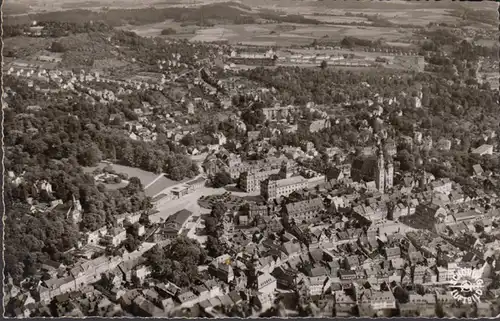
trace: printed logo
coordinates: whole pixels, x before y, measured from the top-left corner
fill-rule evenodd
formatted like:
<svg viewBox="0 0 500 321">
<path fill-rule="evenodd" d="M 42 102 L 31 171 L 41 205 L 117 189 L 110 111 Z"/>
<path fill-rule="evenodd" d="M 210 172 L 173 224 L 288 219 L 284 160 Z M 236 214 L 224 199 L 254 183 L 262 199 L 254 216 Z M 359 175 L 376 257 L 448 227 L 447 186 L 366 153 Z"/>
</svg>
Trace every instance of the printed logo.
<svg viewBox="0 0 500 321">
<path fill-rule="evenodd" d="M 483 292 L 484 282 L 481 278 L 481 273 L 479 270 L 475 270 L 468 268 L 464 268 L 462 269 L 458 269 L 454 274 L 452 278 L 452 288 L 454 288 L 452 292 L 453 297 L 457 300 L 465 304 L 471 304 L 474 302 L 478 303 Z"/>
</svg>

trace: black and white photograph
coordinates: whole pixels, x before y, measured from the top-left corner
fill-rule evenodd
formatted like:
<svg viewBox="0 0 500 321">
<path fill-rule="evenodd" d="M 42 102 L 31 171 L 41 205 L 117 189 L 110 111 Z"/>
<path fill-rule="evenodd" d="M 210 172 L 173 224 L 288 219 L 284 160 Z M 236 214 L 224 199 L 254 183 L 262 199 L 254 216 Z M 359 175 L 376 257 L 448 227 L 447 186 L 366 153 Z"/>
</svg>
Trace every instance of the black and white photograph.
<svg viewBox="0 0 500 321">
<path fill-rule="evenodd" d="M 500 318 L 500 186 L 499 5 L 496 1 L 322 0 L 5 0 L 2 6 L 2 23 L 3 239 L 3 309 L 5 317 L 210 318 L 460 318 Z"/>
</svg>

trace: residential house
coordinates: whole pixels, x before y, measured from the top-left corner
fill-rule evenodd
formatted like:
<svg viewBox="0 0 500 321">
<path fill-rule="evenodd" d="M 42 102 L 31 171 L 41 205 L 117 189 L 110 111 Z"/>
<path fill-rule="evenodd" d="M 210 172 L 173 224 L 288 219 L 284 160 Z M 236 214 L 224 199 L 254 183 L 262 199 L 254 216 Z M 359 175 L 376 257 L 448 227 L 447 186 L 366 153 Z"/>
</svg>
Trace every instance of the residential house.
<svg viewBox="0 0 500 321">
<path fill-rule="evenodd" d="M 247 133 L 247 137 L 248 141 L 254 141 L 259 139 L 260 135 L 260 131 L 248 131 Z"/>
<path fill-rule="evenodd" d="M 356 305 L 357 307 L 357 303 L 356 301 L 352 296 L 348 295 L 342 290 L 339 290 L 334 292 L 335 298 L 335 306 L 336 316 L 339 317 L 349 317 L 354 316 L 355 310 Z"/>
<path fill-rule="evenodd" d="M 293 289 L 297 285 L 300 280 L 299 273 L 297 270 L 289 268 L 283 265 L 274 269 L 271 274 L 275 277 L 278 286 L 282 288 L 289 289 Z"/>
<path fill-rule="evenodd" d="M 150 267 L 148 266 L 143 265 L 132 270 L 132 280 L 136 280 L 139 284 L 142 284 L 145 280 L 151 273 L 152 272 Z"/>
<path fill-rule="evenodd" d="M 231 282 L 234 278 L 234 274 L 233 267 L 230 265 L 231 263 L 229 259 L 225 262 L 219 262 L 215 261 L 210 264 L 208 270 L 209 273 L 215 277 L 227 283 Z"/>
<path fill-rule="evenodd" d="M 473 176 L 481 176 L 484 172 L 484 171 L 480 164 L 476 164 L 474 165 L 473 166 Z"/>
<path fill-rule="evenodd" d="M 192 307 L 193 306 L 197 303 L 199 302 L 199 297 L 191 291 L 185 291 L 177 294 L 176 298 L 179 303 L 181 304 L 181 307 L 188 308 Z"/>
<path fill-rule="evenodd" d="M 446 139 L 440 139 L 437 143 L 437 148 L 442 151 L 449 151 L 451 149 L 452 143 L 450 140 Z"/>
<path fill-rule="evenodd" d="M 347 270 L 353 270 L 357 268 L 361 265 L 361 263 L 358 256 L 356 255 L 352 255 L 345 258 L 344 259 L 344 268 Z"/>
<path fill-rule="evenodd" d="M 114 228 L 110 230 L 109 230 L 107 234 L 104 237 L 105 242 L 112 245 L 112 246 L 116 247 L 126 240 L 127 235 L 126 234 L 126 230 L 123 228 Z"/>
<path fill-rule="evenodd" d="M 371 289 L 369 290 L 365 290 L 361 295 L 358 301 L 359 315 L 361 316 L 372 317 L 376 315 L 377 311 L 384 310 L 389 310 L 396 309 L 396 299 L 391 291 L 376 291 Z"/>
<path fill-rule="evenodd" d="M 477 155 L 481 156 L 486 155 L 492 155 L 493 153 L 493 145 L 483 144 L 477 148 L 472 150 L 471 153 Z"/>
<path fill-rule="evenodd" d="M 157 317 L 164 316 L 164 311 L 158 307 L 153 303 L 145 298 L 144 296 L 140 295 L 139 294 L 132 302 L 132 311 L 133 309 L 135 315 L 146 317 Z"/>
<path fill-rule="evenodd" d="M 393 246 L 395 247 L 389 247 L 385 249 L 386 258 L 389 260 L 390 260 L 402 257 L 401 256 L 401 249 L 397 246 Z"/>
<path fill-rule="evenodd" d="M 277 281 L 275 277 L 274 277 L 270 274 L 266 272 L 267 273 L 260 273 L 257 277 L 256 284 L 256 288 L 260 293 L 267 294 L 273 294 L 277 287 Z"/>
</svg>

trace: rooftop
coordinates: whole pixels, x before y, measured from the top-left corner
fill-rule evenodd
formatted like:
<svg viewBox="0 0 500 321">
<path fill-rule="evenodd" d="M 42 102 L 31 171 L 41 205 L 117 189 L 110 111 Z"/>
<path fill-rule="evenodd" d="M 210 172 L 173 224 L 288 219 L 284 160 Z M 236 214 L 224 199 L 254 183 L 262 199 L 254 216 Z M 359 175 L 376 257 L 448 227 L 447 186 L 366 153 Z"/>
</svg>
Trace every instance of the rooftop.
<svg viewBox="0 0 500 321">
<path fill-rule="evenodd" d="M 488 149 L 492 149 L 493 147 L 492 145 L 484 144 L 480 146 L 473 150 L 472 151 L 473 154 L 482 154 L 488 151 Z"/>
<path fill-rule="evenodd" d="M 174 224 L 182 226 L 191 216 L 193 213 L 190 211 L 184 209 L 175 213 L 168 218 L 165 223 L 168 224 L 174 223 Z"/>
<path fill-rule="evenodd" d="M 304 183 L 308 182 L 306 181 L 308 180 L 301 176 L 296 176 L 288 178 L 277 180 L 276 183 L 277 183 L 277 187 L 283 187 L 296 184 Z"/>
</svg>

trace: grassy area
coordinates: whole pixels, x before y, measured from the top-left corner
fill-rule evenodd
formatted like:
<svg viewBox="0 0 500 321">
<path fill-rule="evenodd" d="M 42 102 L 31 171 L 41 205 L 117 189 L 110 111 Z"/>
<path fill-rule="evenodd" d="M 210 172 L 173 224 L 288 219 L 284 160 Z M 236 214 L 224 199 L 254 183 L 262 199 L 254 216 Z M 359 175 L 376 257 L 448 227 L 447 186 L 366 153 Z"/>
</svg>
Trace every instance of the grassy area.
<svg viewBox="0 0 500 321">
<path fill-rule="evenodd" d="M 129 178 L 134 177 L 138 177 L 144 187 L 145 186 L 152 182 L 159 175 L 154 173 L 145 171 L 140 169 L 122 165 L 114 164 L 100 163 L 96 166 L 92 167 L 84 167 L 84 171 L 90 173 L 94 171 L 95 169 L 100 168 L 102 169 L 109 165 L 110 165 L 117 174 L 122 173 L 127 174 Z"/>
<path fill-rule="evenodd" d="M 170 187 L 171 187 L 180 183 L 181 182 L 177 182 L 170 179 L 165 176 L 161 176 L 161 177 L 157 179 L 146 188 L 145 189 L 146 195 L 147 195 L 151 197 L 155 196 L 159 193 Z"/>
</svg>

